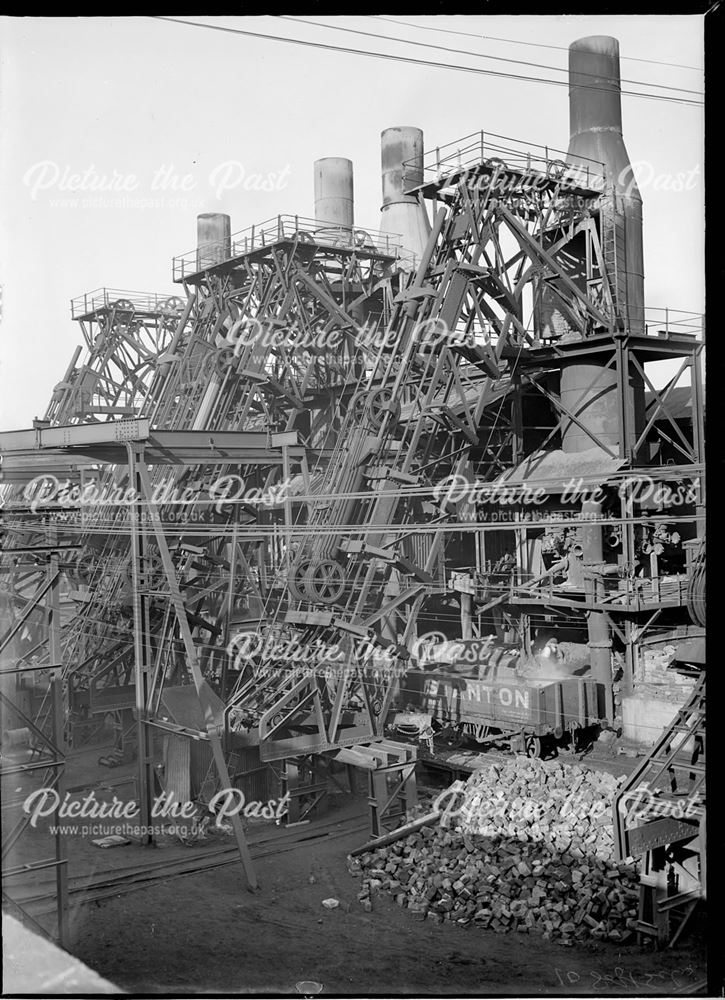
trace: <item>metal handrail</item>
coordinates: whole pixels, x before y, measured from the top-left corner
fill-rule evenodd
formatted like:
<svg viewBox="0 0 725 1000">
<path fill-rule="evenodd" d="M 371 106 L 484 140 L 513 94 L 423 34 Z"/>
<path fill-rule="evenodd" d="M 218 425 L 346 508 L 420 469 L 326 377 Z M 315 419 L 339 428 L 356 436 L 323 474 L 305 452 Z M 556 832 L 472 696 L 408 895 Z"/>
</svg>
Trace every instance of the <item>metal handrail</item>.
<svg viewBox="0 0 725 1000">
<path fill-rule="evenodd" d="M 479 131 L 430 150 L 423 155 L 423 176 L 434 174 L 436 179 L 443 179 L 446 175 L 468 169 L 490 160 L 501 161 L 502 167 L 534 176 L 551 177 L 553 166 L 557 167 L 558 179 L 564 178 L 569 186 L 601 191 L 603 180 L 606 176 L 606 167 L 604 162 L 576 154 L 576 163 L 567 162 L 568 155 L 566 151 L 489 132 Z M 414 158 L 403 162 L 404 187 L 406 176 L 419 176 L 420 168 Z"/>
<path fill-rule="evenodd" d="M 653 336 L 674 334 L 682 336 L 691 336 L 695 338 L 704 339 L 705 322 L 705 314 L 699 312 L 673 309 L 669 307 L 646 307 L 644 311 L 645 325 L 645 334 Z"/>
<path fill-rule="evenodd" d="M 277 243 L 296 240 L 336 248 L 365 250 L 402 260 L 413 256 L 402 249 L 399 234 L 381 232 L 357 226 L 347 227 L 334 222 L 323 222 L 294 215 L 279 215 L 261 223 L 255 224 L 232 235 L 228 241 L 210 242 L 198 248 L 173 258 L 173 280 L 181 280 L 188 274 L 197 273 L 208 268 L 245 255 L 255 250 L 266 248 Z"/>
<path fill-rule="evenodd" d="M 145 293 L 118 289 L 104 288 L 99 288 L 71 300 L 71 316 L 73 320 L 98 310 L 112 308 L 117 302 L 122 301 L 130 302 L 137 312 L 162 312 L 169 308 L 172 299 L 175 305 L 180 301 L 177 296 L 171 294 Z"/>
</svg>

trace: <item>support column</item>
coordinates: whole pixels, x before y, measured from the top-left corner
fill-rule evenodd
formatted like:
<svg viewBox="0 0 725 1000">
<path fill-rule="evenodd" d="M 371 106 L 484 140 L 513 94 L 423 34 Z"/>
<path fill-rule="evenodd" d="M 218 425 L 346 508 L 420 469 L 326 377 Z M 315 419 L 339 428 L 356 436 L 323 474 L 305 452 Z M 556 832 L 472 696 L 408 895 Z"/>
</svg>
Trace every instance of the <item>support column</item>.
<svg viewBox="0 0 725 1000">
<path fill-rule="evenodd" d="M 582 559 L 584 567 L 585 589 L 588 604 L 599 603 L 603 597 L 601 570 L 604 565 L 601 514 L 602 516 L 602 503 L 595 501 L 583 501 L 582 506 L 582 524 L 581 533 Z M 590 651 L 591 678 L 605 687 L 605 717 L 610 720 L 614 718 L 613 682 L 611 656 L 612 641 L 607 613 L 589 610 L 587 614 L 588 644 Z"/>
<path fill-rule="evenodd" d="M 221 737 L 224 726 L 224 719 L 215 717 L 209 694 L 211 690 L 208 683 L 203 677 L 176 574 L 156 504 L 152 500 L 153 492 L 148 471 L 142 456 L 138 454 L 134 455 L 133 446 L 129 445 L 129 462 L 133 461 L 140 488 L 140 497 L 146 504 L 170 592 L 170 597 L 179 626 L 190 670 L 204 716 L 208 738 L 220 783 L 224 790 L 232 787 L 223 751 Z M 230 818 L 249 889 L 254 890 L 259 887 L 239 814 L 235 813 Z"/>
<path fill-rule="evenodd" d="M 140 468 L 144 461 L 143 446 L 128 443 L 127 447 L 129 476 L 129 483 L 134 501 L 130 507 L 133 601 L 133 614 L 136 700 L 135 704 L 138 751 L 138 787 L 139 825 L 148 829 L 151 825 L 154 796 L 154 774 L 149 745 L 150 740 L 148 727 L 146 722 L 149 709 L 150 682 L 153 665 L 150 644 L 150 620 L 148 600 L 145 590 L 144 566 L 146 557 L 147 541 L 143 523 L 143 486 L 140 475 Z M 141 843 L 153 843 L 153 835 L 144 834 Z"/>
<path fill-rule="evenodd" d="M 60 641 L 59 560 L 57 551 L 51 551 L 47 575 L 52 582 L 48 601 L 49 663 L 60 665 L 52 669 L 50 685 L 52 720 L 52 738 L 58 756 L 63 762 L 57 771 L 55 787 L 61 802 L 64 796 L 64 778 L 66 749 L 65 728 L 66 716 L 62 669 L 62 650 Z M 55 838 L 55 845 L 58 940 L 61 947 L 66 947 L 69 937 L 68 914 L 68 877 L 65 835 L 58 833 Z M 51 526 L 48 530 L 48 545 L 57 544 L 57 529 Z"/>
</svg>

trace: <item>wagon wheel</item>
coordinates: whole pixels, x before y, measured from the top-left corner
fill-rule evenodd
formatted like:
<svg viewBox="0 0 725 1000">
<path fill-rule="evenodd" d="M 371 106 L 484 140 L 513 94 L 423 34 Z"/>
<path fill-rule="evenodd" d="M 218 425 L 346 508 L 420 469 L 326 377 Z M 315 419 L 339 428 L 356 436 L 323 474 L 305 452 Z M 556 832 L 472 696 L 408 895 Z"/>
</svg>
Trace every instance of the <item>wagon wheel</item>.
<svg viewBox="0 0 725 1000">
<path fill-rule="evenodd" d="M 489 736 L 491 728 L 489 725 L 485 724 L 475 725 L 472 726 L 472 731 L 471 735 L 475 742 L 479 743 L 484 740 Z"/>
<path fill-rule="evenodd" d="M 527 757 L 542 759 L 544 756 L 544 745 L 541 737 L 530 735 L 525 736 L 525 751 Z"/>
<path fill-rule="evenodd" d="M 340 600 L 345 590 L 345 573 L 341 564 L 331 559 L 325 559 L 310 565 L 304 579 L 304 588 L 309 599 L 316 603 L 333 604 Z"/>
<path fill-rule="evenodd" d="M 460 748 L 463 742 L 464 734 L 460 726 L 446 725 L 437 736 L 440 743 L 446 749 L 454 750 Z"/>
</svg>

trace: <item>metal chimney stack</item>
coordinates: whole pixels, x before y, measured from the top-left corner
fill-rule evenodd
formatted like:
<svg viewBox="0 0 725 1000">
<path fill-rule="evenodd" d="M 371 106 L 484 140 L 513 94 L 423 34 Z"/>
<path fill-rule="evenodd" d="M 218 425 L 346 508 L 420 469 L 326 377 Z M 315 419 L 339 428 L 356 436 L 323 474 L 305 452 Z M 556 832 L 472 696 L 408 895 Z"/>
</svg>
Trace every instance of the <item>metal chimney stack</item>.
<svg viewBox="0 0 725 1000">
<path fill-rule="evenodd" d="M 199 270 L 212 266 L 230 258 L 231 254 L 231 220 L 229 215 L 218 213 L 205 213 L 197 216 L 197 266 Z"/>
<path fill-rule="evenodd" d="M 320 224 L 329 223 L 334 227 L 341 227 L 351 230 L 354 225 L 353 163 L 350 159 L 339 157 L 326 157 L 314 161 L 314 212 L 316 222 Z"/>
<path fill-rule="evenodd" d="M 231 258 L 231 216 L 221 213 L 205 213 L 197 216 L 197 268 L 201 271 Z M 221 383 L 220 375 L 214 375 L 209 381 L 192 426 L 193 431 L 205 429 L 214 406 Z M 222 335 L 217 334 L 219 341 Z"/>
<path fill-rule="evenodd" d="M 422 256 L 430 231 L 428 216 L 422 203 L 413 195 L 407 195 L 403 192 L 423 183 L 423 132 L 416 127 L 390 127 L 381 133 L 382 192 L 383 198 L 380 228 L 383 233 L 397 234 L 404 250 L 415 255 L 417 263 Z M 404 168 L 403 163 L 410 160 L 415 161 Z"/>
<path fill-rule="evenodd" d="M 626 327 L 633 334 L 644 334 L 644 280 L 642 218 L 642 201 L 622 135 L 621 95 L 618 39 L 608 36 L 590 36 L 573 42 L 569 48 L 570 139 L 568 153 L 568 162 L 583 166 L 592 165 L 580 157 L 605 163 L 605 196 L 602 200 L 603 226 L 611 228 L 611 242 L 616 248 L 615 280 L 617 303 Z M 603 242 L 607 241 L 607 233 L 602 233 Z"/>
</svg>

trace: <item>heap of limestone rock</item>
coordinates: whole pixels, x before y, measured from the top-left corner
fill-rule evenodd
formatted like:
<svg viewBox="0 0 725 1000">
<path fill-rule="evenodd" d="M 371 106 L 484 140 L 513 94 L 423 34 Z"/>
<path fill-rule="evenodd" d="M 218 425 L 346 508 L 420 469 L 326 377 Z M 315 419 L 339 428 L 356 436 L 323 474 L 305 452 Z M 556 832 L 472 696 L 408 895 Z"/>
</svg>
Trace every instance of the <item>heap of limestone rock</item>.
<svg viewBox="0 0 725 1000">
<path fill-rule="evenodd" d="M 433 808 L 439 813 L 434 821 L 393 842 L 348 859 L 351 874 L 364 876 L 359 900 L 365 909 L 370 909 L 375 892 L 389 892 L 400 906 L 410 909 L 417 918 L 441 923 L 445 920 L 489 928 L 497 932 L 539 933 L 566 943 L 589 938 L 623 941 L 631 936 L 636 924 L 638 900 L 637 874 L 634 865 L 614 863 L 611 801 L 622 779 L 581 767 L 520 757 L 473 773 L 467 783 L 456 782 L 438 797 Z"/>
</svg>

